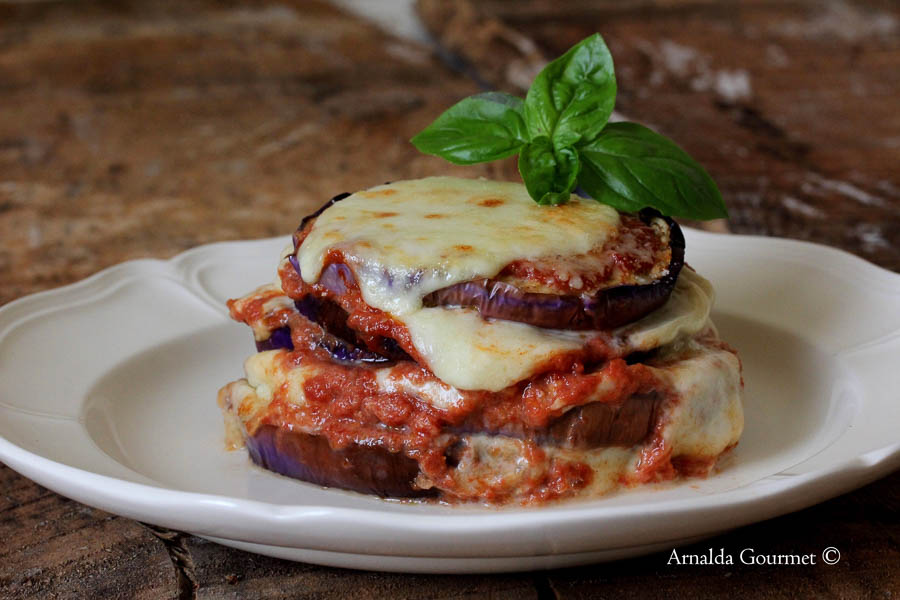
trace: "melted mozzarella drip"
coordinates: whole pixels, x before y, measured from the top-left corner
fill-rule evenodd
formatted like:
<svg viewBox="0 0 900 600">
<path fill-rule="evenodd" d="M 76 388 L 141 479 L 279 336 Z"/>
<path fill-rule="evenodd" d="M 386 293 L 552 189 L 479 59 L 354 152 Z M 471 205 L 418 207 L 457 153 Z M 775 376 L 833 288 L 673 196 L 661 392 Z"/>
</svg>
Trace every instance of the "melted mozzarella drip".
<svg viewBox="0 0 900 600">
<path fill-rule="evenodd" d="M 412 378 L 401 372 L 392 368 L 383 368 L 375 371 L 377 385 L 382 393 L 402 393 L 415 397 L 419 400 L 437 409 L 449 411 L 453 408 L 462 405 L 464 401 L 462 394 L 455 388 L 434 380 L 427 380 L 423 381 Z"/>
<path fill-rule="evenodd" d="M 541 363 L 560 353 L 579 349 L 598 332 L 551 330 L 510 321 L 482 319 L 476 311 L 467 308 L 426 308 L 399 318 L 409 330 L 413 344 L 435 375 L 444 382 L 460 389 L 498 391 L 530 376 Z M 613 343 L 627 352 L 647 350 L 668 344 L 679 337 L 697 333 L 706 327 L 713 300 L 713 291 L 708 281 L 689 269 L 683 269 L 670 298 L 663 306 L 638 321 L 614 332 Z"/>
<path fill-rule="evenodd" d="M 424 308 L 399 318 L 406 326 L 416 349 L 436 376 L 453 387 L 466 390 L 479 389 L 497 391 L 530 376 L 536 366 L 562 352 L 578 350 L 598 332 L 544 329 L 510 321 L 483 319 L 475 309 L 434 307 Z M 678 338 L 693 335 L 706 328 L 714 296 L 710 282 L 686 267 L 681 273 L 667 304 L 637 321 L 613 331 L 612 344 L 623 354 L 665 346 Z M 286 295 L 272 297 L 263 306 L 264 315 L 280 310 L 294 310 L 293 302 Z M 257 340 L 268 339 L 270 332 L 262 319 L 251 323 Z M 254 294 L 269 292 L 273 286 L 263 286 L 246 298 L 252 299 Z"/>
<path fill-rule="evenodd" d="M 298 405 L 302 405 L 306 403 L 303 386 L 307 378 L 315 374 L 315 369 L 303 364 L 291 369 L 284 369 L 282 357 L 287 351 L 283 349 L 277 349 L 257 353 L 248 358 L 244 364 L 247 382 L 256 390 L 257 397 L 268 403 L 273 399 L 275 390 L 284 390 L 289 401 Z"/>
<path fill-rule="evenodd" d="M 594 333 L 542 329 L 518 322 L 483 319 L 477 311 L 470 309 L 436 307 L 423 309 L 401 318 L 409 330 L 413 344 L 435 375 L 443 381 L 459 389 L 498 391 L 530 376 L 536 366 L 563 352 L 579 350 Z"/>
<path fill-rule="evenodd" d="M 396 182 L 356 193 L 332 206 L 318 218 L 297 253 L 303 279 L 310 284 L 318 280 L 327 252 L 332 249 L 340 250 L 356 276 L 365 303 L 397 316 L 409 314 L 421 308 L 421 299 L 430 292 L 458 283 L 482 277 L 493 277 L 512 261 L 548 256 L 581 254 L 603 244 L 618 228 L 619 216 L 615 208 L 573 196 L 567 204 L 553 208 L 536 205 L 522 184 L 444 177 L 432 178 Z"/>
<path fill-rule="evenodd" d="M 661 434 L 672 449 L 673 456 L 681 455 L 703 457 L 716 456 L 729 446 L 737 442 L 743 430 L 744 418 L 741 396 L 742 387 L 740 362 L 734 354 L 725 350 L 702 347 L 689 340 L 685 345 L 691 355 L 668 366 L 654 370 L 661 380 L 668 382 L 670 388 L 682 401 L 667 405 L 661 422 L 666 424 Z"/>
<path fill-rule="evenodd" d="M 624 325 L 614 332 L 615 340 L 623 346 L 623 352 L 645 351 L 668 344 L 680 336 L 696 334 L 705 328 L 715 297 L 714 290 L 710 282 L 688 267 L 681 270 L 675 287 L 665 304 L 637 321 Z"/>
</svg>

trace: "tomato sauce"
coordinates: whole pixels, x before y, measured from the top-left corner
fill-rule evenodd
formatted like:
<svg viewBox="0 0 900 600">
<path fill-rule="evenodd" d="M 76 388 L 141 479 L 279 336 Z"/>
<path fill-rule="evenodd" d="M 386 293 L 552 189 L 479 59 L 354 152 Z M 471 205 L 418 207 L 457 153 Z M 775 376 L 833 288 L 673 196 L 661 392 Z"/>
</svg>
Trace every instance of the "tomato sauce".
<svg viewBox="0 0 900 600">
<path fill-rule="evenodd" d="M 408 331 L 405 325 L 388 314 L 365 303 L 355 279 L 344 281 L 345 289 L 342 294 L 337 294 L 322 285 L 306 283 L 289 262 L 284 262 L 278 270 L 284 293 L 297 300 L 310 294 L 334 300 L 347 314 L 347 326 L 353 329 L 370 350 L 377 352 L 381 351 L 384 338 L 393 339 L 410 356 L 418 362 L 424 362 L 412 342 Z M 327 254 L 325 266 L 344 263 L 343 255 L 338 251 L 332 250 Z"/>
<path fill-rule="evenodd" d="M 536 484 L 523 502 L 527 504 L 537 504 L 571 496 L 579 490 L 591 484 L 593 480 L 593 470 L 583 462 L 575 461 L 554 460 L 551 464 L 546 476 Z"/>
<path fill-rule="evenodd" d="M 653 227 L 630 215 L 622 215 L 617 235 L 607 241 L 604 245 L 585 254 L 512 261 L 499 274 L 499 280 L 515 285 L 525 291 L 562 294 L 591 294 L 601 289 L 618 285 L 638 283 L 642 280 L 654 279 L 663 274 L 671 258 L 671 251 L 666 240 Z"/>
<path fill-rule="evenodd" d="M 258 292 L 244 298 L 228 300 L 227 304 L 231 317 L 237 321 L 246 323 L 252 327 L 261 326 L 270 331 L 274 330 L 287 325 L 289 317 L 294 311 L 289 307 L 278 306 L 267 310 L 266 305 L 271 301 L 284 296 L 283 291 L 273 288 Z"/>
</svg>

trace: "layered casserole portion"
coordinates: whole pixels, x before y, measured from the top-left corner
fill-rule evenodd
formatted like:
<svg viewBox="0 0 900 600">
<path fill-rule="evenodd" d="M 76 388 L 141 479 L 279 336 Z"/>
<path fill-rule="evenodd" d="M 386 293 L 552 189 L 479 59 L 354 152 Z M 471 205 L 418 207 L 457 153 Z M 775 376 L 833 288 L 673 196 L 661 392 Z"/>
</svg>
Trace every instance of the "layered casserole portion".
<svg viewBox="0 0 900 600">
<path fill-rule="evenodd" d="M 232 318 L 251 326 L 258 351 L 245 362 L 246 377 L 225 386 L 218 394 L 230 447 L 246 446 L 253 461 L 270 470 L 315 484 L 392 497 L 433 497 L 441 501 L 534 504 L 561 498 L 599 496 L 618 486 L 710 474 L 720 456 L 736 444 L 743 426 L 741 368 L 735 352 L 719 338 L 709 318 L 714 293 L 708 281 L 684 264 L 684 239 L 676 223 L 651 212 L 623 215 L 608 206 L 574 196 L 565 206 L 538 207 L 520 184 L 440 177 L 387 184 L 334 199 L 304 220 L 280 259 L 277 280 L 229 303 Z"/>
</svg>

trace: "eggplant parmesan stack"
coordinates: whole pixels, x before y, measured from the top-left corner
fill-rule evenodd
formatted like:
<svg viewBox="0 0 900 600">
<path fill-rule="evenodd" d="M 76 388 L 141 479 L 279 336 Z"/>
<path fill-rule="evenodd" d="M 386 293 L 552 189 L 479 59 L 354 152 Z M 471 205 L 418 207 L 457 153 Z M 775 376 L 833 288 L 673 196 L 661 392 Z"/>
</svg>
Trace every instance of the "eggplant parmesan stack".
<svg viewBox="0 0 900 600">
<path fill-rule="evenodd" d="M 278 281 L 228 303 L 232 317 L 252 327 L 258 351 L 245 362 L 246 378 L 226 385 L 218 394 L 231 447 L 246 445 L 254 462 L 273 471 L 317 484 L 391 497 L 433 496 L 443 501 L 532 504 L 565 497 L 594 497 L 617 486 L 708 474 L 721 455 L 736 444 L 743 427 L 741 368 L 735 352 L 719 339 L 709 317 L 714 292 L 708 282 L 684 264 L 684 237 L 675 222 L 650 211 L 622 215 L 609 206 L 573 196 L 567 204 L 548 208 L 533 203 L 523 185 L 444 177 L 391 183 L 334 199 L 303 221 L 278 265 Z"/>
</svg>

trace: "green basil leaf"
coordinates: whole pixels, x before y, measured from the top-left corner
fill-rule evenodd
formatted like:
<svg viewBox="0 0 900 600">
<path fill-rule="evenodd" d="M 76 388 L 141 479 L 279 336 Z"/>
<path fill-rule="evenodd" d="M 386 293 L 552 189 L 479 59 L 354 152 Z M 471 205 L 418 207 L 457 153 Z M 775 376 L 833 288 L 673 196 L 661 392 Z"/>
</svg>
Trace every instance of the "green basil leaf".
<svg viewBox="0 0 900 600">
<path fill-rule="evenodd" d="M 447 110 L 425 129 L 410 140 L 420 152 L 441 157 L 453 163 L 465 165 L 501 159 L 516 154 L 528 139 L 522 116 L 522 99 L 507 94 L 493 92 L 475 95 L 464 99 Z"/>
<path fill-rule="evenodd" d="M 580 167 L 578 153 L 573 147 L 554 149 L 550 141 L 545 135 L 536 139 L 523 148 L 519 156 L 518 167 L 529 194 L 539 205 L 557 205 L 567 202 L 576 184 Z"/>
<path fill-rule="evenodd" d="M 648 206 L 656 209 L 665 215 L 701 220 L 727 217 L 727 210 L 716 184 L 706 171 L 683 150 L 669 139 L 635 123 L 621 122 L 608 125 L 595 141 L 579 148 L 582 168 L 579 178 L 579 185 L 597 200 L 623 211 L 633 212 Z"/>
<path fill-rule="evenodd" d="M 617 88 L 612 57 L 601 36 L 594 34 L 574 46 L 561 57 L 549 63 L 537 76 L 528 91 L 524 104 L 524 119 L 532 140 L 540 135 L 549 137 L 557 148 L 586 143 L 594 140 L 606 124 L 613 110 Z"/>
</svg>

